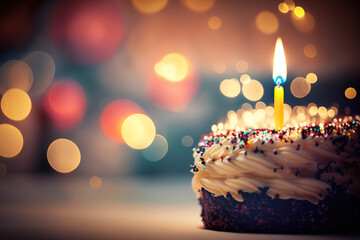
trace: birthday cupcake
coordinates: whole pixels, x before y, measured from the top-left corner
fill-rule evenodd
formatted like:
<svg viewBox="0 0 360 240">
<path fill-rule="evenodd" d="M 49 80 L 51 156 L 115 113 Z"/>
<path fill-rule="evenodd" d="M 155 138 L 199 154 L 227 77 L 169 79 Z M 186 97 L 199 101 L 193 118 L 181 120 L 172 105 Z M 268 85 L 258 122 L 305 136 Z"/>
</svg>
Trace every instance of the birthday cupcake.
<svg viewBox="0 0 360 240">
<path fill-rule="evenodd" d="M 199 143 L 199 147 L 195 149 L 193 154 L 195 161 L 191 169 L 194 174 L 192 181 L 192 186 L 200 201 L 202 208 L 201 216 L 206 229 L 240 232 L 283 233 L 321 233 L 354 231 L 360 227 L 360 160 L 359 121 L 348 118 L 352 121 L 335 121 L 325 124 L 297 127 L 287 127 L 280 131 L 269 129 L 222 130 L 210 133 Z"/>
</svg>

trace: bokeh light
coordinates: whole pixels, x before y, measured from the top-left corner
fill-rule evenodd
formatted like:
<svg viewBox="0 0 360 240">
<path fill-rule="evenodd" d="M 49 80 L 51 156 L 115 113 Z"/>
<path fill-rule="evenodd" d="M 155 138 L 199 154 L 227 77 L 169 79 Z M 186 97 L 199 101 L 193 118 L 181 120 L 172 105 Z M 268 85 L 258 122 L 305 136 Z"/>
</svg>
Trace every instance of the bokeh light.
<svg viewBox="0 0 360 240">
<path fill-rule="evenodd" d="M 243 84 L 247 84 L 251 81 L 251 77 L 247 74 L 242 74 L 240 78 L 240 82 Z"/>
<path fill-rule="evenodd" d="M 316 74 L 312 73 L 308 73 L 310 74 L 307 74 L 306 79 L 310 84 L 312 84 L 316 83 L 318 79 Z"/>
<path fill-rule="evenodd" d="M 164 158 L 168 151 L 168 143 L 167 141 L 162 135 L 156 134 L 154 139 L 150 146 L 142 150 L 141 151 L 144 158 L 150 161 L 158 161 Z"/>
<path fill-rule="evenodd" d="M 1 109 L 6 117 L 7 117 L 12 120 L 16 121 L 20 121 L 25 119 L 29 114 L 31 110 L 32 106 L 31 100 L 27 93 L 25 91 L 18 89 L 11 89 L 7 91 L 6 91 L 2 97 L 1 100 Z"/>
<path fill-rule="evenodd" d="M 263 96 L 264 92 L 264 89 L 262 85 L 259 81 L 253 79 L 247 83 L 243 85 L 243 94 L 245 97 L 246 98 L 251 101 L 256 101 L 260 100 Z"/>
<path fill-rule="evenodd" d="M 267 106 L 265 109 L 265 111 L 268 116 L 272 116 L 274 113 L 274 108 L 271 106 Z"/>
<path fill-rule="evenodd" d="M 304 55 L 309 58 L 313 58 L 316 57 L 317 53 L 317 51 L 316 47 L 312 44 L 307 44 L 306 46 L 305 44 L 304 51 Z"/>
<path fill-rule="evenodd" d="M 215 72 L 219 74 L 221 74 L 225 72 L 226 70 L 226 64 L 222 62 L 216 62 L 213 67 Z"/>
<path fill-rule="evenodd" d="M 265 109 L 266 108 L 266 104 L 263 102 L 260 101 L 255 104 L 255 109 Z"/>
<path fill-rule="evenodd" d="M 306 12 L 306 14 L 301 18 L 296 17 L 293 13 L 291 19 L 293 25 L 300 31 L 303 32 L 309 32 L 313 30 L 315 26 L 315 20 L 312 14 L 308 12 Z"/>
<path fill-rule="evenodd" d="M 89 180 L 89 184 L 91 188 L 98 189 L 102 186 L 102 179 L 98 176 L 92 176 Z"/>
<path fill-rule="evenodd" d="M 277 18 L 272 12 L 268 11 L 261 11 L 256 17 L 256 18 L 255 22 L 258 29 L 260 31 L 265 34 L 271 34 L 275 33 L 278 29 L 279 25 L 279 22 Z"/>
<path fill-rule="evenodd" d="M 317 115 L 318 111 L 318 110 L 317 106 L 311 106 L 308 111 L 310 115 L 310 116 L 314 116 Z"/>
<path fill-rule="evenodd" d="M 208 10 L 213 7 L 214 3 L 215 5 L 215 0 L 182 0 L 183 4 L 191 10 L 195 12 L 204 12 Z"/>
<path fill-rule="evenodd" d="M 84 116 L 86 108 L 86 96 L 84 91 L 82 87 L 77 83 L 71 80 L 64 79 L 53 84 L 49 90 L 44 101 L 45 109 L 49 116 L 52 121 L 57 128 L 63 130 L 72 128 L 76 126 L 80 123 Z"/>
<path fill-rule="evenodd" d="M 132 0 L 132 3 L 135 8 L 139 11 L 146 14 L 153 14 L 158 12 L 162 10 L 167 4 L 168 0 Z"/>
<path fill-rule="evenodd" d="M 335 112 L 334 109 L 329 109 L 327 114 L 328 114 L 329 117 L 332 118 L 335 116 Z"/>
<path fill-rule="evenodd" d="M 320 106 L 318 109 L 318 116 L 319 114 L 320 118 L 325 119 L 329 116 L 327 115 L 328 113 L 327 109 L 323 106 Z"/>
<path fill-rule="evenodd" d="M 248 71 L 248 65 L 247 61 L 243 60 L 239 60 L 241 61 L 237 61 L 235 66 L 236 70 L 240 73 L 246 73 L 244 72 Z"/>
<path fill-rule="evenodd" d="M 287 4 L 283 2 L 284 3 L 279 3 L 278 8 L 280 12 L 285 13 L 289 12 L 289 8 Z"/>
<path fill-rule="evenodd" d="M 301 77 L 296 77 L 291 83 L 290 88 L 291 92 L 295 97 L 300 98 L 307 96 L 311 89 L 311 85 L 306 79 Z"/>
<path fill-rule="evenodd" d="M 100 121 L 100 125 L 103 132 L 111 139 L 117 142 L 124 143 L 124 139 L 123 139 L 121 131 L 124 120 L 131 115 L 138 113 L 144 113 L 143 109 L 135 103 L 129 100 L 125 99 L 120 99 L 110 103 L 103 111 L 101 115 Z"/>
<path fill-rule="evenodd" d="M 118 2 L 114 1 L 80 0 L 75 1 L 68 0 L 61 1 L 55 6 L 50 25 L 50 32 L 53 41 L 70 60 L 87 65 L 97 64 L 103 62 L 112 56 L 121 44 L 123 38 L 124 24 Z"/>
<path fill-rule="evenodd" d="M 26 92 L 28 92 L 31 87 L 33 83 L 33 74 L 31 69 L 28 64 L 23 61 L 13 60 L 15 61 L 9 61 L 4 63 L 0 68 L 0 93 L 3 94 L 8 90 L 14 88 L 20 89 Z"/>
<path fill-rule="evenodd" d="M 33 74 L 33 83 L 29 91 L 29 95 L 34 96 L 38 96 L 45 92 L 45 91 L 50 85 L 53 80 L 55 73 L 55 63 L 52 57 L 48 54 L 42 51 L 34 51 L 24 57 L 23 60 L 31 69 Z"/>
<path fill-rule="evenodd" d="M 15 127 L 9 124 L 0 124 L 0 156 L 7 158 L 11 158 L 14 157 L 19 154 L 23 147 L 23 143 L 24 143 L 23 137 L 20 131 Z"/>
<path fill-rule="evenodd" d="M 194 141 L 192 137 L 187 135 L 183 137 L 182 136 L 181 143 L 182 141 L 183 146 L 188 147 L 192 146 L 194 143 Z M 217 125 L 213 125 L 212 127 L 212 131 L 216 132 L 217 130 Z"/>
<path fill-rule="evenodd" d="M 296 6 L 293 11 L 293 14 L 298 18 L 303 18 L 305 16 L 305 12 L 303 8 L 299 6 Z"/>
<path fill-rule="evenodd" d="M 346 98 L 350 99 L 354 99 L 356 97 L 357 93 L 355 89 L 351 87 L 350 87 L 345 90 L 345 94 Z"/>
<path fill-rule="evenodd" d="M 160 76 L 171 82 L 178 82 L 183 80 L 188 74 L 188 63 L 184 56 L 180 54 L 176 53 L 170 53 L 163 57 L 160 62 L 156 63 L 155 68 L 155 72 Z"/>
<path fill-rule="evenodd" d="M 137 149 L 144 149 L 148 147 L 154 141 L 156 131 L 155 126 L 152 120 L 147 116 L 143 114 L 133 114 L 125 119 L 123 123 L 121 128 L 122 136 L 126 144 L 132 148 Z"/>
<path fill-rule="evenodd" d="M 64 138 L 60 138 L 52 142 L 49 146 L 47 152 L 47 158 L 49 163 L 52 168 L 58 172 L 63 173 L 68 173 L 73 171 L 79 166 L 81 159 L 81 154 L 79 149 L 75 143 L 70 140 Z"/>
<path fill-rule="evenodd" d="M 220 90 L 223 95 L 229 98 L 233 98 L 239 95 L 241 91 L 241 86 L 239 80 L 238 80 L 234 78 L 232 79 L 226 79 L 221 82 L 220 86 Z"/>
<path fill-rule="evenodd" d="M 217 16 L 213 16 L 209 18 L 208 23 L 209 28 L 213 30 L 217 30 L 222 26 L 222 22 L 220 18 Z"/>
</svg>

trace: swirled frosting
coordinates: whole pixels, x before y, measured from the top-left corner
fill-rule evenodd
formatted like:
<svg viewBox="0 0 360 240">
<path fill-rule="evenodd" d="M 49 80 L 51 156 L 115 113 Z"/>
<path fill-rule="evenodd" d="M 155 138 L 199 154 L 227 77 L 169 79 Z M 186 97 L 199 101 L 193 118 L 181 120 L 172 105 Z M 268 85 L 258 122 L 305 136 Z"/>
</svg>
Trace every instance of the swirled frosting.
<svg viewBox="0 0 360 240">
<path fill-rule="evenodd" d="M 195 149 L 193 154 L 195 162 L 191 170 L 194 174 L 192 181 L 193 188 L 199 197 L 203 188 L 216 196 L 225 196 L 230 193 L 232 197 L 240 202 L 244 201 L 242 192 L 254 193 L 266 189 L 266 194 L 272 198 L 306 200 L 316 204 L 325 197 L 334 185 L 344 185 L 349 193 L 360 196 L 360 170 L 357 166 L 360 160 L 359 125 L 358 120 L 348 123 L 331 122 L 322 126 L 295 128 L 290 128 L 279 131 L 264 129 L 240 131 L 238 132 L 229 130 L 216 133 L 211 133 L 199 143 L 199 148 Z"/>
</svg>

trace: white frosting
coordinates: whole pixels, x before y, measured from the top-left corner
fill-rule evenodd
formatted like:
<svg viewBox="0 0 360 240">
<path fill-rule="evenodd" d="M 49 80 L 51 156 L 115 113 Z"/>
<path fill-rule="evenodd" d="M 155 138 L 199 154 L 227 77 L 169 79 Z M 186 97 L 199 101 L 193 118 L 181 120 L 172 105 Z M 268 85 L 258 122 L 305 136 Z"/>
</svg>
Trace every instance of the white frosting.
<svg viewBox="0 0 360 240">
<path fill-rule="evenodd" d="M 307 200 L 316 204 L 326 196 L 331 187 L 328 180 L 334 177 L 337 184 L 349 184 L 351 180 L 353 182 L 349 186 L 349 191 L 353 194 L 360 196 L 360 186 L 359 171 L 354 168 L 350 168 L 344 169 L 344 164 L 351 166 L 352 162 L 359 158 L 353 147 L 348 143 L 340 154 L 336 153 L 336 147 L 328 137 L 327 141 L 324 137 L 309 137 L 303 140 L 301 136 L 295 137 L 293 143 L 289 142 L 283 142 L 279 139 L 275 140 L 273 144 L 264 140 L 264 135 L 261 137 L 252 137 L 251 143 L 240 149 L 239 148 L 240 143 L 233 144 L 228 140 L 221 141 L 222 145 L 218 144 L 207 147 L 203 155 L 194 151 L 195 165 L 198 170 L 194 175 L 192 182 L 193 189 L 200 198 L 201 188 L 203 188 L 210 192 L 215 196 L 226 196 L 228 192 L 237 200 L 242 202 L 243 198 L 239 191 L 252 193 L 255 192 L 260 192 L 260 188 L 268 187 L 266 194 L 272 198 L 277 196 L 281 199 L 288 199 L 292 198 L 300 200 Z M 319 180 L 315 176 L 318 171 L 318 166 L 321 169 L 330 164 L 333 170 L 322 174 Z M 257 147 L 258 153 L 253 152 Z M 338 170 L 342 170 L 344 177 Z M 233 146 L 237 146 L 234 151 Z M 273 153 L 276 149 L 277 154 Z M 297 149 L 300 144 L 299 151 Z M 205 160 L 205 164 L 201 163 Z"/>
</svg>

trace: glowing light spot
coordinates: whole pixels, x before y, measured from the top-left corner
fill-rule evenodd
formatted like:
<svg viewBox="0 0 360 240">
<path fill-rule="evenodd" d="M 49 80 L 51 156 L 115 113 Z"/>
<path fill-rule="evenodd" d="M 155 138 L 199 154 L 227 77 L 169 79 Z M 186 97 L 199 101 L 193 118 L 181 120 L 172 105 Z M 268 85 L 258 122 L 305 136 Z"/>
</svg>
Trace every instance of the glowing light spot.
<svg viewBox="0 0 360 240">
<path fill-rule="evenodd" d="M 351 87 L 350 87 L 345 90 L 345 94 L 346 98 L 350 99 L 354 99 L 356 97 L 357 93 L 355 89 Z"/>
<path fill-rule="evenodd" d="M 298 115 L 299 114 L 304 114 L 306 110 L 304 107 L 298 107 L 296 111 Z"/>
<path fill-rule="evenodd" d="M 332 118 L 335 116 L 335 112 L 334 109 L 329 109 L 327 114 L 328 114 L 329 117 Z"/>
<path fill-rule="evenodd" d="M 263 102 L 260 101 L 256 103 L 255 108 L 258 109 L 265 109 L 266 108 L 266 104 Z"/>
<path fill-rule="evenodd" d="M 307 44 L 304 48 L 304 55 L 309 58 L 313 58 L 317 55 L 317 51 L 316 47 L 312 44 Z"/>
<path fill-rule="evenodd" d="M 215 0 L 184 0 L 183 3 L 191 10 L 195 12 L 204 12 L 208 10 L 213 7 L 214 3 L 215 5 Z"/>
<path fill-rule="evenodd" d="M 301 113 L 296 116 L 298 117 L 296 117 L 299 122 L 304 122 L 306 119 L 306 117 L 304 113 Z"/>
<path fill-rule="evenodd" d="M 265 111 L 268 116 L 272 116 L 274 113 L 274 108 L 271 106 L 269 106 L 265 108 Z"/>
<path fill-rule="evenodd" d="M 6 175 L 7 173 L 7 167 L 4 163 L 0 163 L 0 177 L 2 177 Z"/>
<path fill-rule="evenodd" d="M 286 104 L 284 104 L 284 121 L 287 122 L 290 120 L 292 109 L 290 105 Z"/>
<path fill-rule="evenodd" d="M 306 79 L 301 77 L 296 77 L 292 82 L 290 86 L 290 89 L 293 95 L 298 98 L 302 98 L 306 96 L 307 96 L 311 89 L 311 85 Z"/>
<path fill-rule="evenodd" d="M 187 76 L 188 72 L 188 65 L 187 61 L 184 56 L 181 55 L 176 53 L 172 53 L 163 57 L 160 62 L 158 62 L 155 66 L 155 71 L 158 75 L 163 77 L 167 80 L 171 82 L 177 82 L 181 81 Z"/>
<path fill-rule="evenodd" d="M 154 141 L 156 131 L 155 126 L 152 120 L 147 116 L 143 114 L 133 114 L 125 119 L 123 123 L 121 128 L 122 136 L 126 144 L 132 148 L 137 149 L 144 149 L 148 147 Z"/>
<path fill-rule="evenodd" d="M 301 18 L 296 17 L 294 13 L 290 14 L 292 15 L 291 19 L 292 23 L 299 31 L 304 32 L 309 32 L 313 30 L 315 26 L 315 20 L 313 16 L 313 15 L 308 12 Z"/>
<path fill-rule="evenodd" d="M 31 87 L 33 83 L 33 73 L 31 69 L 28 64 L 23 61 L 8 61 L 3 64 L 0 69 L 0 93 L 4 93 L 8 90 L 14 88 L 20 89 L 26 92 L 28 92 Z"/>
<path fill-rule="evenodd" d="M 47 155 L 48 161 L 52 168 L 58 172 L 63 173 L 68 173 L 73 171 L 77 168 L 80 163 L 81 158 L 81 154 L 79 149 L 75 143 L 67 139 L 61 138 L 52 142 L 49 146 L 47 151 Z"/>
<path fill-rule="evenodd" d="M 164 158 L 168 151 L 168 143 L 166 139 L 162 136 L 158 134 L 156 134 L 154 139 L 150 146 L 145 149 L 141 150 L 142 154 L 144 157 L 146 159 L 150 161 L 158 161 Z"/>
<path fill-rule="evenodd" d="M 83 118 L 85 113 L 86 107 L 86 96 L 84 91 L 82 87 L 77 83 L 71 80 L 66 79 L 57 82 L 52 85 L 45 99 L 45 108 L 55 126 L 60 129 L 69 129 L 79 124 Z"/>
<path fill-rule="evenodd" d="M 254 113 L 254 117 L 255 121 L 260 122 L 264 120 L 266 115 L 266 113 L 264 109 L 259 109 Z"/>
<path fill-rule="evenodd" d="M 289 12 L 289 8 L 287 4 L 285 3 L 280 3 L 278 6 L 279 11 L 283 13 L 285 13 Z"/>
<path fill-rule="evenodd" d="M 244 110 L 251 110 L 252 108 L 251 104 L 247 103 L 243 103 L 245 104 L 242 104 L 241 108 Z"/>
<path fill-rule="evenodd" d="M 305 16 L 305 12 L 303 8 L 299 6 L 296 6 L 293 11 L 294 15 L 298 18 L 303 18 Z"/>
<path fill-rule="evenodd" d="M 26 62 L 31 69 L 33 73 L 33 78 L 34 80 L 31 88 L 28 93 L 33 96 L 37 96 L 43 93 L 50 85 L 53 80 L 55 72 L 55 63 L 52 57 L 48 54 L 44 52 L 40 51 L 36 51 L 29 54 L 23 58 L 23 61 Z"/>
<path fill-rule="evenodd" d="M 236 79 L 232 78 L 234 79 L 226 79 L 221 82 L 220 86 L 220 90 L 223 95 L 230 98 L 233 98 L 239 95 L 241 90 L 240 82 Z"/>
<path fill-rule="evenodd" d="M 217 129 L 217 125 L 214 124 L 214 126 L 213 124 L 211 128 L 212 132 L 217 132 L 218 128 Z M 192 138 L 191 137 L 191 139 L 192 139 Z M 192 144 L 191 143 L 191 145 L 192 145 Z"/>
<path fill-rule="evenodd" d="M 89 183 L 90 187 L 91 187 L 95 189 L 99 189 L 102 185 L 102 180 L 101 178 L 97 176 L 94 176 L 89 179 Z"/>
<path fill-rule="evenodd" d="M 308 111 L 310 115 L 311 116 L 315 116 L 318 112 L 318 108 L 315 106 L 311 106 Z"/>
<path fill-rule="evenodd" d="M 318 109 L 318 113 L 319 115 L 322 119 L 326 119 L 328 115 L 327 116 L 328 111 L 327 110 L 324 106 L 320 106 Z"/>
<path fill-rule="evenodd" d="M 132 3 L 135 8 L 139 11 L 146 14 L 152 14 L 156 13 L 160 11 L 166 6 L 168 1 L 166 0 L 132 0 Z"/>
<path fill-rule="evenodd" d="M 243 84 L 247 84 L 251 81 L 251 77 L 247 74 L 242 74 L 240 78 L 240 82 Z"/>
<path fill-rule="evenodd" d="M 0 156 L 7 158 L 11 158 L 14 157 L 19 154 L 23 147 L 23 137 L 20 131 L 15 127 L 9 124 L 0 124 Z"/>
<path fill-rule="evenodd" d="M 218 129 L 221 130 L 225 127 L 224 126 L 223 123 L 218 123 Z"/>
<path fill-rule="evenodd" d="M 213 16 L 209 18 L 208 23 L 209 28 L 213 30 L 217 30 L 221 27 L 222 23 L 221 19 L 220 18 L 216 16 Z"/>
<path fill-rule="evenodd" d="M 193 145 L 194 143 L 194 141 L 192 137 L 187 135 L 188 136 L 184 136 L 181 141 L 182 143 L 185 147 L 189 147 Z M 217 127 L 216 125 L 212 125 L 212 131 L 215 132 L 217 131 Z"/>
<path fill-rule="evenodd" d="M 312 84 L 316 83 L 318 79 L 316 74 L 312 73 L 308 73 L 310 74 L 307 74 L 306 79 L 310 84 Z"/>
<path fill-rule="evenodd" d="M 143 113 L 142 108 L 135 103 L 129 100 L 124 99 L 120 99 L 112 102 L 105 108 L 101 115 L 100 124 L 101 128 L 106 135 L 111 139 L 124 144 L 124 139 L 123 139 L 121 131 L 124 120 L 131 115 L 138 113 Z"/>
<path fill-rule="evenodd" d="M 243 93 L 245 97 L 246 98 L 251 101 L 256 101 L 260 100 L 263 96 L 264 92 L 264 89 L 262 85 L 259 81 L 252 79 L 254 80 L 252 80 L 246 84 L 243 85 Z"/>
<path fill-rule="evenodd" d="M 218 63 L 215 63 L 213 67 L 215 72 L 219 74 L 221 74 L 225 72 L 226 71 L 226 67 L 225 63 L 221 62 L 216 62 Z"/>
<path fill-rule="evenodd" d="M 242 116 L 242 118 L 247 125 L 249 125 L 253 124 L 254 120 L 252 113 L 249 111 L 245 111 Z"/>
<path fill-rule="evenodd" d="M 26 92 L 22 90 L 18 89 L 11 89 L 7 91 L 6 91 L 2 97 L 1 100 L 1 108 L 5 116 L 12 120 L 16 121 L 20 121 L 25 119 L 29 114 L 31 110 L 32 106 L 32 104 L 30 98 Z"/>
<path fill-rule="evenodd" d="M 261 11 L 256 17 L 256 18 L 255 22 L 258 29 L 260 31 L 265 34 L 272 34 L 276 32 L 278 30 L 279 24 L 277 17 L 271 12 L 267 11 Z"/>
<path fill-rule="evenodd" d="M 236 63 L 235 67 L 238 72 L 241 73 L 246 73 L 244 72 L 248 71 L 248 64 L 245 60 L 241 60 L 237 62 Z"/>
<path fill-rule="evenodd" d="M 293 10 L 295 8 L 295 4 L 293 0 L 285 0 L 284 3 L 288 6 L 289 10 Z"/>
</svg>

